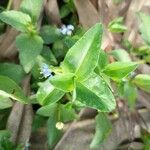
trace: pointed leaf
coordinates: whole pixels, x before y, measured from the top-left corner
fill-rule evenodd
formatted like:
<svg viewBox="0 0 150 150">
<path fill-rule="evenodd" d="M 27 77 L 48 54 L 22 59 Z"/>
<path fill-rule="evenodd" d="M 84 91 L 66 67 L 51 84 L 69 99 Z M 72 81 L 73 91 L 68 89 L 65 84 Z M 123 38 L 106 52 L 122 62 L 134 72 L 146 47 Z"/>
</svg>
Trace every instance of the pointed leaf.
<svg viewBox="0 0 150 150">
<path fill-rule="evenodd" d="M 21 2 L 20 10 L 25 13 L 30 15 L 34 23 L 35 22 L 38 20 L 38 19 L 40 15 L 42 6 L 43 4 L 43 0 L 23 0 L 22 4 Z"/>
<path fill-rule="evenodd" d="M 50 26 L 46 25 L 42 27 L 40 31 L 40 34 L 42 38 L 43 39 L 45 44 L 49 44 L 53 43 L 59 39 L 60 37 L 60 33 L 58 29 L 59 28 L 57 28 L 53 26 L 52 26 L 48 25 Z"/>
<path fill-rule="evenodd" d="M 54 114 L 51 112 L 55 112 L 56 109 L 57 111 L 58 105 L 57 103 L 53 103 L 42 107 L 39 109 L 38 110 L 36 113 L 39 115 L 46 117 L 50 117 Z"/>
<path fill-rule="evenodd" d="M 21 102 L 23 103 L 27 103 L 28 100 L 27 99 L 20 87 L 12 80 L 9 78 L 4 76 L 0 76 L 0 96 L 7 97 L 8 99 L 8 97 Z"/>
<path fill-rule="evenodd" d="M 133 81 L 134 84 L 145 91 L 150 92 L 150 75 L 146 74 L 140 74 L 136 76 Z"/>
<path fill-rule="evenodd" d="M 104 80 L 99 76 L 95 74 L 92 75 L 92 76 L 85 81 L 81 83 L 77 83 L 76 94 L 77 92 L 77 100 L 78 100 L 82 103 L 83 103 L 87 106 L 92 108 L 97 109 L 103 112 L 107 112 L 111 111 L 116 108 L 115 107 L 116 105 L 114 97 L 110 89 Z"/>
<path fill-rule="evenodd" d="M 106 114 L 102 113 L 99 113 L 96 117 L 96 132 L 94 137 L 90 146 L 92 148 L 99 148 L 102 143 L 108 135 L 110 132 L 112 127 L 111 123 L 107 117 Z"/>
<path fill-rule="evenodd" d="M 75 120 L 73 119 L 77 118 L 77 116 L 74 109 L 73 110 L 72 103 L 68 103 L 64 105 L 62 105 L 58 106 L 60 107 L 60 118 L 64 123 L 70 121 Z"/>
<path fill-rule="evenodd" d="M 97 64 L 99 56 L 100 47 L 100 43 L 102 35 L 102 25 L 100 24 L 96 24 L 96 25 L 87 31 L 80 40 L 76 42 L 74 46 L 71 48 L 70 49 L 66 55 L 66 56 L 62 64 L 62 69 L 63 67 L 64 72 L 68 72 L 75 73 L 78 78 L 80 81 L 85 79 L 95 68 Z"/>
<path fill-rule="evenodd" d="M 37 114 L 45 117 L 52 117 L 53 113 L 51 112 L 55 112 L 58 108 L 59 110 L 59 119 L 64 122 L 67 122 L 72 120 L 76 118 L 76 114 L 70 103 L 64 105 L 64 104 L 53 103 L 53 104 L 48 105 L 44 106 L 39 109 L 38 108 Z"/>
<path fill-rule="evenodd" d="M 12 107 L 13 103 L 10 99 L 4 96 L 1 96 L 0 94 L 0 111 L 2 109 L 6 109 L 7 108 Z"/>
<path fill-rule="evenodd" d="M 40 53 L 43 47 L 43 41 L 40 36 L 36 35 L 20 34 L 21 35 L 17 36 L 16 41 L 16 45 L 19 50 L 19 56 L 21 64 L 22 64 L 25 71 L 27 74 L 30 71 L 35 63 L 37 57 Z"/>
<path fill-rule="evenodd" d="M 136 104 L 136 101 L 138 96 L 138 92 L 136 86 L 129 82 L 126 82 L 124 86 L 124 97 L 128 102 L 128 104 L 131 109 L 135 108 Z"/>
<path fill-rule="evenodd" d="M 137 63 L 131 62 L 113 62 L 115 63 L 108 64 L 103 71 L 103 73 L 115 80 L 119 80 L 127 76 L 130 72 L 134 71 L 137 67 L 138 66 Z"/>
<path fill-rule="evenodd" d="M 22 80 L 25 74 L 21 65 L 10 63 L 0 63 L 0 75 L 6 76 L 10 78 L 16 82 L 17 83 L 21 83 Z"/>
<path fill-rule="evenodd" d="M 115 19 L 109 23 L 108 27 L 111 32 L 117 33 L 121 33 L 126 31 L 127 29 L 127 28 L 123 23 L 123 17 L 119 17 Z"/>
<path fill-rule="evenodd" d="M 74 84 L 74 74 L 70 73 L 65 73 L 67 74 L 56 75 L 50 78 L 50 83 L 54 86 L 59 89 L 67 92 L 68 90 L 68 92 L 73 90 Z"/>
<path fill-rule="evenodd" d="M 112 51 L 111 52 L 110 54 L 118 61 L 127 62 L 131 62 L 131 59 L 129 55 L 126 50 L 122 49 L 116 49 Z"/>
<path fill-rule="evenodd" d="M 30 22 L 31 24 L 31 19 L 29 15 L 23 13 L 18 11 L 10 10 L 12 11 L 5 11 L 1 13 L 0 14 L 0 20 L 1 20 L 6 23 L 10 25 L 20 31 L 25 32 L 27 28 L 27 26 Z"/>
<path fill-rule="evenodd" d="M 65 93 L 64 92 L 60 90 L 55 88 L 54 86 L 50 84 L 49 80 L 47 80 L 43 83 L 42 83 L 37 93 L 37 98 L 38 102 L 42 105 L 46 105 L 57 102 L 59 100 L 60 100 Z"/>
<path fill-rule="evenodd" d="M 47 62 L 48 60 L 49 64 L 56 66 L 58 63 L 56 58 L 52 51 L 49 47 L 45 46 L 44 45 L 42 52 L 41 51 L 41 56 L 43 56 L 46 60 Z"/>
<path fill-rule="evenodd" d="M 141 12 L 139 13 L 138 14 L 139 18 L 141 22 L 140 25 L 139 30 L 140 28 L 141 35 L 145 42 L 149 45 L 150 45 L 150 32 L 149 28 L 150 22 L 150 16 L 145 14 Z"/>
<path fill-rule="evenodd" d="M 96 71 L 99 73 L 97 74 L 101 73 L 105 66 L 109 63 L 107 54 L 102 50 L 101 49 L 99 56 L 98 65 L 97 63 Z"/>
</svg>

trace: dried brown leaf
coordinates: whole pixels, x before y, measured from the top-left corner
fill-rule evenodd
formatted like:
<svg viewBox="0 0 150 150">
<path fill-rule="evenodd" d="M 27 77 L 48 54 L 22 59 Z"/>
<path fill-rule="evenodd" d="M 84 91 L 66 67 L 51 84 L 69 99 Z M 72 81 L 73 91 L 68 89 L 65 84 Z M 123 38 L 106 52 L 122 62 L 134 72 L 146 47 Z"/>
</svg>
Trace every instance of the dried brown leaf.
<svg viewBox="0 0 150 150">
<path fill-rule="evenodd" d="M 84 28 L 88 28 L 94 25 L 95 23 L 100 22 L 100 18 L 98 12 L 91 2 L 88 0 L 84 1 L 86 0 L 74 0 L 75 6 L 76 7 L 79 18 L 80 23 L 81 23 Z"/>
<path fill-rule="evenodd" d="M 61 24 L 60 13 L 59 15 L 59 10 L 57 2 L 57 0 L 48 0 L 45 6 L 45 11 L 48 18 L 48 21 L 53 24 L 60 25 Z"/>
</svg>

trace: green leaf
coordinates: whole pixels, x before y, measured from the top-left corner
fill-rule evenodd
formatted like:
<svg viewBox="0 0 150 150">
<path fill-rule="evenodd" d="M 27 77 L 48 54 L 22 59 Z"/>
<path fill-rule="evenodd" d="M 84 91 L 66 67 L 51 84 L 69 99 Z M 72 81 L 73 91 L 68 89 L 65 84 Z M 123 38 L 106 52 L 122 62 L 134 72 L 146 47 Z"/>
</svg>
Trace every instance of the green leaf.
<svg viewBox="0 0 150 150">
<path fill-rule="evenodd" d="M 62 69 L 63 67 L 64 72 L 68 72 L 75 73 L 78 79 L 79 80 L 81 81 L 87 78 L 89 74 L 90 73 L 94 70 L 97 64 L 99 56 L 100 47 L 100 43 L 102 35 L 102 25 L 100 24 L 96 24 L 96 25 L 87 31 L 80 40 L 76 42 L 74 46 L 69 50 L 62 64 Z"/>
<path fill-rule="evenodd" d="M 124 86 L 124 98 L 127 99 L 129 107 L 132 109 L 135 108 L 137 97 L 138 95 L 137 88 L 135 87 L 136 86 L 129 82 L 126 82 Z"/>
<path fill-rule="evenodd" d="M 47 62 L 48 60 L 49 64 L 53 65 L 57 65 L 58 63 L 56 58 L 52 51 L 51 51 L 49 47 L 45 46 L 44 45 L 42 52 L 41 51 L 41 56 L 43 56 L 46 60 Z"/>
<path fill-rule="evenodd" d="M 56 75 L 50 78 L 50 83 L 57 88 L 66 92 L 72 91 L 74 87 L 74 74 L 70 73 L 63 73 L 65 74 Z"/>
<path fill-rule="evenodd" d="M 64 105 L 56 103 L 49 105 L 43 107 L 39 109 L 37 113 L 44 116 L 49 117 L 47 124 L 47 130 L 48 142 L 50 149 L 53 149 L 54 146 L 58 141 L 62 135 L 62 130 L 58 130 L 56 127 L 56 124 L 59 122 L 66 122 L 71 120 L 74 119 L 75 115 L 75 113 L 73 109 L 70 109 L 70 107 L 68 107 L 68 104 Z"/>
<path fill-rule="evenodd" d="M 127 29 L 128 28 L 124 25 L 123 24 L 123 17 L 119 17 L 115 19 L 109 23 L 108 27 L 111 32 L 117 33 L 121 33 L 126 31 Z"/>
<path fill-rule="evenodd" d="M 125 49 L 129 51 L 129 52 L 132 51 L 133 47 L 132 43 L 126 38 L 125 37 L 122 41 L 122 45 Z"/>
<path fill-rule="evenodd" d="M 30 15 L 34 23 L 35 22 L 38 20 L 38 19 L 40 15 L 43 4 L 43 0 L 23 0 L 22 4 L 21 2 L 20 10 L 25 13 Z"/>
<path fill-rule="evenodd" d="M 31 23 L 31 19 L 29 15 L 23 13 L 18 11 L 10 10 L 12 11 L 5 11 L 1 13 L 0 14 L 0 20 L 1 20 L 6 23 L 10 25 L 20 31 L 25 32 L 26 32 L 27 28 L 27 25 Z"/>
<path fill-rule="evenodd" d="M 35 63 L 31 71 L 32 75 L 36 81 L 37 80 L 43 78 L 43 74 L 41 74 L 41 69 L 44 63 L 45 64 L 49 65 L 49 60 L 48 62 L 45 58 L 44 60 L 44 56 L 43 58 L 40 54 L 39 57 L 38 55 Z"/>
<path fill-rule="evenodd" d="M 57 101 L 61 99 L 65 93 L 62 91 L 56 88 L 52 85 L 50 84 L 49 80 L 47 80 L 41 84 L 39 90 L 38 88 L 37 97 L 38 102 L 42 105 L 46 105 L 57 102 Z"/>
<path fill-rule="evenodd" d="M 45 127 L 47 120 L 47 118 L 39 115 L 37 115 L 35 113 L 32 125 L 32 132 L 34 132 L 38 130 L 39 128 L 44 127 Z"/>
<path fill-rule="evenodd" d="M 98 64 L 97 65 L 96 70 L 98 73 L 98 74 L 102 72 L 103 68 L 109 63 L 108 59 L 108 55 L 102 50 L 101 49 L 99 56 Z"/>
<path fill-rule="evenodd" d="M 48 144 L 50 149 L 53 149 L 55 145 L 58 141 L 62 135 L 62 130 L 58 130 L 56 127 L 56 123 L 62 121 L 60 117 L 59 117 L 61 113 L 60 112 L 59 106 L 61 106 L 57 103 L 53 103 L 55 104 L 48 105 L 43 107 L 39 109 L 37 113 L 41 115 L 45 115 L 43 116 L 49 117 L 47 124 L 47 132 Z"/>
<path fill-rule="evenodd" d="M 7 128 L 6 127 L 9 115 L 10 115 L 11 109 L 4 109 L 0 110 L 0 123 L 1 121 L 0 126 L 0 130 L 3 129 Z"/>
<path fill-rule="evenodd" d="M 141 35 L 145 42 L 149 45 L 150 45 L 150 32 L 149 28 L 150 22 L 150 16 L 145 14 L 141 12 L 140 13 L 139 11 L 138 16 L 140 20 L 140 25 L 139 29 L 141 33 Z"/>
<path fill-rule="evenodd" d="M 40 31 L 40 34 L 42 38 L 43 39 L 45 44 L 49 44 L 53 43 L 57 40 L 58 40 L 60 36 L 60 32 L 59 32 L 58 28 L 54 27 L 55 26 L 46 25 L 42 27 Z"/>
<path fill-rule="evenodd" d="M 6 130 L 0 130 L 0 141 L 5 137 L 6 138 L 10 138 L 10 131 Z"/>
<path fill-rule="evenodd" d="M 141 137 L 144 145 L 143 150 L 149 150 L 150 144 L 150 132 L 147 130 L 143 128 L 141 129 L 142 131 L 141 130 L 142 134 Z"/>
<path fill-rule="evenodd" d="M 2 34 L 5 30 L 5 23 L 1 21 L 0 22 L 0 34 Z"/>
<path fill-rule="evenodd" d="M 62 6 L 60 10 L 60 17 L 63 18 L 64 18 L 69 15 L 70 12 L 71 14 L 71 10 L 67 4 L 66 4 Z"/>
<path fill-rule="evenodd" d="M 0 94 L 0 109 L 5 109 L 11 107 L 12 107 L 13 103 L 10 99 L 4 96 L 1 96 Z"/>
<path fill-rule="evenodd" d="M 9 98 L 7 97 L 14 99 L 12 100 L 16 100 L 19 101 L 23 103 L 27 103 L 28 101 L 26 97 L 21 89 L 14 81 L 9 78 L 4 76 L 0 76 L 0 96 L 6 97 Z"/>
<path fill-rule="evenodd" d="M 66 50 L 64 44 L 62 40 L 57 40 L 53 43 L 52 48 L 52 50 L 54 54 L 57 59 L 57 60 L 62 61 L 64 58 L 66 54 L 67 50 L 67 48 Z"/>
<path fill-rule="evenodd" d="M 123 80 L 119 81 L 121 82 L 117 82 L 116 87 L 116 89 L 118 97 L 122 98 L 123 100 L 124 94 L 124 89 L 125 81 Z"/>
<path fill-rule="evenodd" d="M 66 36 L 63 40 L 65 45 L 69 50 L 81 37 L 82 36 L 75 35 L 73 36 L 69 37 L 71 36 Z M 77 34 L 76 32 L 75 34 Z"/>
<path fill-rule="evenodd" d="M 77 116 L 74 109 L 72 107 L 72 103 L 68 103 L 64 105 L 61 105 L 59 106 L 60 108 L 59 112 L 60 110 L 60 120 L 63 120 L 61 121 L 66 122 L 71 121 L 77 118 Z"/>
<path fill-rule="evenodd" d="M 0 133 L 0 149 L 3 150 L 15 150 L 13 149 L 17 150 L 22 150 L 20 149 L 22 148 L 18 149 L 18 145 L 17 147 L 11 142 L 9 138 L 10 138 L 11 135 L 9 131 L 7 130 L 1 130 Z"/>
<path fill-rule="evenodd" d="M 48 119 L 47 126 L 47 132 L 48 144 L 50 149 L 53 149 L 55 145 L 59 140 L 63 134 L 62 131 L 63 130 L 59 130 L 56 128 L 56 124 L 59 120 L 58 119 L 58 115 L 57 111 L 55 112 L 51 112 L 53 115 Z"/>
<path fill-rule="evenodd" d="M 129 55 L 126 50 L 122 49 L 116 49 L 112 51 L 111 52 L 110 54 L 118 61 L 127 62 L 131 62 L 131 59 Z"/>
<path fill-rule="evenodd" d="M 115 80 L 119 80 L 127 76 L 130 72 L 134 71 L 137 67 L 138 66 L 137 63 L 131 62 L 114 62 L 110 64 L 109 64 L 104 68 L 103 73 L 107 75 L 111 78 Z"/>
<path fill-rule="evenodd" d="M 71 121 L 72 120 L 76 118 L 76 114 L 73 108 L 72 109 L 72 105 L 71 103 L 65 104 L 67 105 L 53 103 L 53 104 L 48 105 L 44 106 L 39 109 L 38 108 L 37 114 L 45 117 L 52 117 L 53 114 L 51 113 L 53 112 L 58 109 L 60 110 L 58 110 L 59 112 L 59 117 L 60 121 L 65 122 Z"/>
<path fill-rule="evenodd" d="M 65 0 L 65 2 L 64 0 L 65 4 L 61 6 L 60 11 L 60 17 L 63 18 L 67 17 L 71 12 L 73 13 L 77 10 L 75 8 L 74 1 L 72 0 Z M 74 17 L 74 16 L 73 15 L 73 17 Z"/>
<path fill-rule="evenodd" d="M 0 75 L 6 76 L 10 78 L 16 82 L 17 83 L 21 83 L 22 80 L 25 74 L 21 66 L 16 64 L 8 63 L 0 63 Z"/>
<path fill-rule="evenodd" d="M 58 104 L 57 103 L 53 103 L 42 107 L 39 109 L 38 109 L 36 113 L 39 115 L 46 117 L 52 117 L 53 114 L 51 113 L 53 112 L 58 108 Z"/>
<path fill-rule="evenodd" d="M 36 35 L 20 34 L 21 35 L 17 36 L 16 41 L 16 45 L 19 50 L 19 57 L 21 64 L 22 64 L 25 71 L 27 74 L 30 71 L 35 63 L 37 57 L 40 53 L 43 47 L 43 41 L 40 36 Z"/>
<path fill-rule="evenodd" d="M 100 110 L 100 111 L 104 112 L 108 112 L 113 110 L 114 108 L 115 110 L 116 103 L 113 95 L 110 89 L 104 80 L 99 76 L 95 74 L 92 75 L 92 76 L 85 81 L 81 83 L 77 83 L 76 93 L 77 95 L 77 100 L 89 107 Z"/>
<path fill-rule="evenodd" d="M 141 74 L 137 75 L 133 80 L 133 83 L 137 86 L 145 91 L 150 92 L 150 75 L 146 74 Z"/>
<path fill-rule="evenodd" d="M 99 113 L 96 117 L 96 132 L 94 137 L 90 146 L 90 148 L 99 148 L 100 146 L 106 138 L 110 132 L 112 128 L 112 127 L 111 123 L 107 117 L 107 115 L 103 113 Z"/>
</svg>

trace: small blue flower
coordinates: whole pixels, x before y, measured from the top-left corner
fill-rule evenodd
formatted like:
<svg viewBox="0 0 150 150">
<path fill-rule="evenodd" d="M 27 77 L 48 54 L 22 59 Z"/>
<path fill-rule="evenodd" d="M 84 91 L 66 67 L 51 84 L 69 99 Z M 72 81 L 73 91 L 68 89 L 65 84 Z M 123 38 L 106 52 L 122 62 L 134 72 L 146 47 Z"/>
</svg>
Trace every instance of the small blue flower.
<svg viewBox="0 0 150 150">
<path fill-rule="evenodd" d="M 67 29 L 74 31 L 72 30 L 74 30 L 74 26 L 72 25 L 67 25 Z"/>
<path fill-rule="evenodd" d="M 68 30 L 66 34 L 69 36 L 73 35 L 72 34 L 72 31 Z"/>
<path fill-rule="evenodd" d="M 61 28 L 61 30 L 60 30 L 63 35 L 66 35 L 67 31 L 67 29 L 65 25 L 64 24 Z"/>
<path fill-rule="evenodd" d="M 51 77 L 52 75 L 51 69 L 50 71 L 48 64 L 47 66 L 47 64 L 43 64 L 40 69 L 41 69 L 41 72 L 39 73 L 43 74 L 44 78 Z"/>
<path fill-rule="evenodd" d="M 72 25 L 66 25 L 68 26 L 64 25 L 59 29 L 60 33 L 63 33 L 61 34 L 66 35 L 71 36 L 74 29 L 74 26 Z"/>
</svg>

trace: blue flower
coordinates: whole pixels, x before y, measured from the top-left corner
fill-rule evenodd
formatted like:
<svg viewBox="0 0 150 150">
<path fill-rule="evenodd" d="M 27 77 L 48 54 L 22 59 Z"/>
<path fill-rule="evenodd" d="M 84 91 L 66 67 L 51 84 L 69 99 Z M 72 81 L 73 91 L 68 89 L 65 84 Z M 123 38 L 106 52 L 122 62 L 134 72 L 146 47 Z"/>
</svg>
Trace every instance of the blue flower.
<svg viewBox="0 0 150 150">
<path fill-rule="evenodd" d="M 59 29 L 60 33 L 63 33 L 61 34 L 66 35 L 71 36 L 74 29 L 74 26 L 72 25 L 66 25 L 68 26 L 64 25 Z"/>
<path fill-rule="evenodd" d="M 72 25 L 67 25 L 67 29 L 70 30 L 74 31 L 72 30 L 74 30 L 74 26 Z"/>
<path fill-rule="evenodd" d="M 40 74 L 43 74 L 44 78 L 51 77 L 52 75 L 51 69 L 50 71 L 48 64 L 47 66 L 47 64 L 43 64 L 40 69 L 41 70 Z"/>
</svg>

